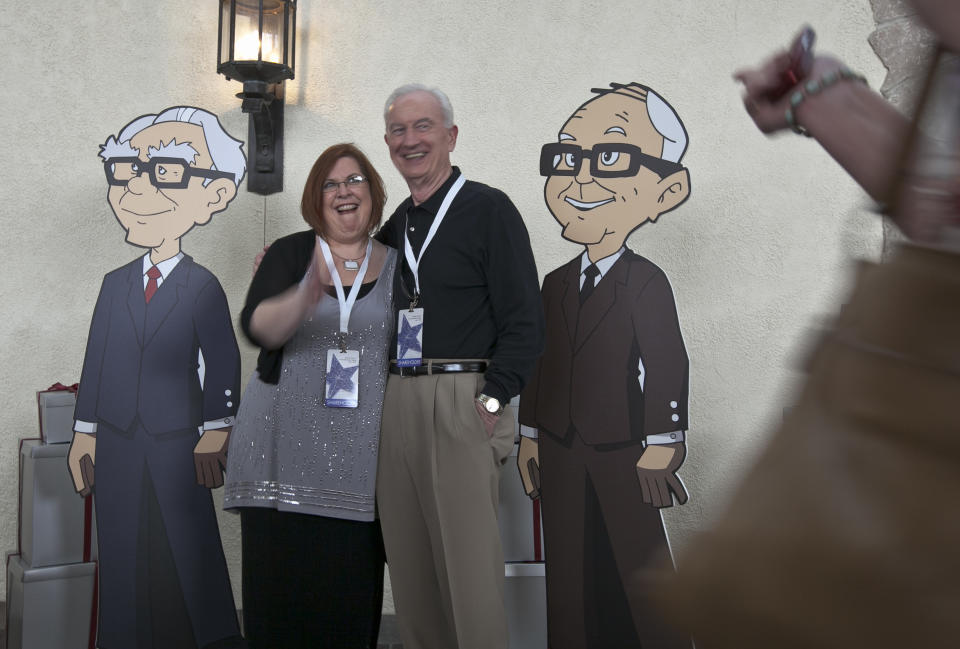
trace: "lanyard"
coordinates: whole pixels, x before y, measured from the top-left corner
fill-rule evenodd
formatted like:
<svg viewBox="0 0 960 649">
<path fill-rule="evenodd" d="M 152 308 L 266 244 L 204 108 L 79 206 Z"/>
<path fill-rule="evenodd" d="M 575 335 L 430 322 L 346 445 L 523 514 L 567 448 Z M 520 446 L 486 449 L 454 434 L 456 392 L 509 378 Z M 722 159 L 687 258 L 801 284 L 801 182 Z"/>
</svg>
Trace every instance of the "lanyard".
<svg viewBox="0 0 960 649">
<path fill-rule="evenodd" d="M 318 236 L 316 241 L 321 248 L 325 262 L 330 273 L 337 293 L 340 315 L 340 334 L 347 334 L 350 314 L 355 302 L 368 267 L 372 248 L 372 240 L 368 240 L 364 258 L 350 292 L 349 296 L 345 297 L 344 290 L 328 244 L 325 240 Z"/>
<path fill-rule="evenodd" d="M 433 221 L 421 248 L 419 255 L 415 258 L 410 244 L 406 224 L 404 230 L 405 258 L 414 278 L 416 291 L 415 299 L 419 297 L 420 291 L 418 272 L 418 266 L 427 248 L 455 197 L 465 182 L 465 177 L 461 174 L 448 191 Z"/>
</svg>

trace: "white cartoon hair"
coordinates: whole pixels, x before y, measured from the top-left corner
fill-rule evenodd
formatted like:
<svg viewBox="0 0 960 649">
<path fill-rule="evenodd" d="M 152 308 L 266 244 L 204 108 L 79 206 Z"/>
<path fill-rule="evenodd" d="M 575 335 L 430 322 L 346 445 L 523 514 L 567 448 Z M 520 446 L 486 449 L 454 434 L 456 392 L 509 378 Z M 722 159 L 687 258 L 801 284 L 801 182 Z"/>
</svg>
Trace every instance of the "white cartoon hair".
<svg viewBox="0 0 960 649">
<path fill-rule="evenodd" d="M 648 115 L 655 130 L 664 137 L 663 150 L 661 158 L 678 164 L 685 153 L 688 143 L 687 133 L 677 114 L 669 104 L 653 90 L 647 89 L 646 103 Z"/>
<path fill-rule="evenodd" d="M 124 126 L 116 137 L 110 136 L 100 148 L 99 156 L 105 160 L 112 157 L 136 156 L 137 152 L 130 146 L 129 141 L 140 132 L 152 125 L 163 122 L 182 122 L 201 126 L 213 164 L 212 169 L 232 173 L 238 188 L 246 172 L 246 157 L 243 151 L 243 142 L 232 137 L 223 128 L 217 116 L 200 108 L 180 106 L 166 109 L 160 113 L 140 116 Z M 210 179 L 205 179 L 204 184 L 210 183 Z"/>
</svg>

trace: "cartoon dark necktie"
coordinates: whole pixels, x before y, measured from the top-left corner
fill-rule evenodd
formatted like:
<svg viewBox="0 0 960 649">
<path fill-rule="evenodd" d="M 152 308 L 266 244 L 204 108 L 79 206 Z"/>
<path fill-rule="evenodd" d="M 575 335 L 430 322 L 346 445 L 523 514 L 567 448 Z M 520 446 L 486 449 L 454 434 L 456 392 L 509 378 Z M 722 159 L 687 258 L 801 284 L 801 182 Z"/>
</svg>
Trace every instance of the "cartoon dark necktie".
<svg viewBox="0 0 960 649">
<path fill-rule="evenodd" d="M 581 306 L 584 304 L 590 295 L 595 290 L 596 278 L 600 273 L 600 272 L 596 265 L 591 263 L 583 272 L 585 279 L 580 292 L 580 302 Z"/>
</svg>

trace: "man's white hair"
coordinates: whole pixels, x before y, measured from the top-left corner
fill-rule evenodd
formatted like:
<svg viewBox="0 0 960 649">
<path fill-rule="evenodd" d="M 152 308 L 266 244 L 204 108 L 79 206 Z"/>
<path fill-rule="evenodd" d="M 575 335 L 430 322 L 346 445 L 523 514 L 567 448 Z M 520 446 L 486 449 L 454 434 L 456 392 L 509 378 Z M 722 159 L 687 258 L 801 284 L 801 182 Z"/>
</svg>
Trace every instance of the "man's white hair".
<svg viewBox="0 0 960 649">
<path fill-rule="evenodd" d="M 246 172 L 246 157 L 243 151 L 243 141 L 235 139 L 224 130 L 217 116 L 200 108 L 180 106 L 167 109 L 158 114 L 149 114 L 138 117 L 125 126 L 116 137 L 110 136 L 100 148 L 100 156 L 105 160 L 111 157 L 138 155 L 129 143 L 133 137 L 150 126 L 164 122 L 182 122 L 201 126 L 206 144 L 213 163 L 212 169 L 232 173 L 238 188 Z M 208 184 L 212 179 L 204 179 L 204 185 Z"/>
<path fill-rule="evenodd" d="M 408 94 L 419 91 L 427 92 L 434 96 L 440 104 L 442 109 L 444 120 L 444 127 L 450 129 L 454 124 L 454 114 L 452 105 L 446 94 L 438 88 L 432 87 L 417 83 L 412 83 L 403 85 L 395 89 L 390 95 L 386 101 L 384 108 L 384 116 L 385 124 L 388 118 L 390 109 L 394 102 L 400 98 Z"/>
</svg>

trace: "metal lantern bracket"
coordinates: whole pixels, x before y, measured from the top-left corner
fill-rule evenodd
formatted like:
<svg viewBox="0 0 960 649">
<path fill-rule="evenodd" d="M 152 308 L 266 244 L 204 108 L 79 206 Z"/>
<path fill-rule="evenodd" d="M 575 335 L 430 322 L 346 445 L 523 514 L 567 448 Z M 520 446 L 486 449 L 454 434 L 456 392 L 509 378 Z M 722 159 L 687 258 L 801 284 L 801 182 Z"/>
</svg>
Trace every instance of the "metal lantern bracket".
<svg viewBox="0 0 960 649">
<path fill-rule="evenodd" d="M 248 143 L 254 144 L 248 158 L 248 190 L 260 194 L 269 194 L 282 191 L 283 166 L 284 90 L 283 82 L 268 84 L 264 81 L 253 80 L 243 82 L 243 92 L 237 94 L 238 98 L 242 99 L 241 110 L 250 115 L 248 130 Z"/>
<path fill-rule="evenodd" d="M 236 96 L 242 100 L 242 111 L 249 115 L 247 150 L 247 187 L 249 191 L 265 195 L 283 191 L 284 80 L 294 78 L 296 19 L 296 0 L 219 0 L 220 6 L 217 70 L 229 80 L 233 79 L 243 83 L 243 91 Z"/>
</svg>

